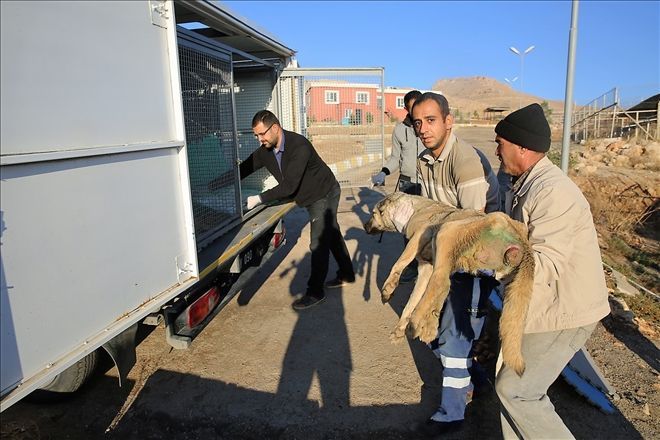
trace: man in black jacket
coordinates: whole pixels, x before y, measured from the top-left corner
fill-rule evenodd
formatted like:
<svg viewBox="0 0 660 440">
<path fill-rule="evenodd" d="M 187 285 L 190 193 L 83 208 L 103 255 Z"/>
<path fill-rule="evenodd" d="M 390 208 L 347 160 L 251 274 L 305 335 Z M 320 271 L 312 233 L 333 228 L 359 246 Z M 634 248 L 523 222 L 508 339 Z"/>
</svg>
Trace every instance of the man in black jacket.
<svg viewBox="0 0 660 440">
<path fill-rule="evenodd" d="M 319 156 L 310 142 L 304 137 L 296 133 L 284 130 L 275 115 L 269 111 L 263 110 L 256 113 L 252 121 L 252 129 L 261 146 L 240 164 L 240 177 L 244 178 L 262 167 L 266 167 L 278 182 L 277 186 L 258 195 L 247 197 L 247 208 L 251 209 L 262 203 L 277 200 L 293 198 L 298 205 L 306 208 L 310 218 L 310 229 L 311 271 L 306 294 L 293 303 L 293 309 L 303 309 L 319 303 L 325 299 L 324 288 L 324 283 L 328 270 L 330 251 L 339 265 L 336 278 L 325 283 L 325 287 L 338 287 L 355 281 L 355 275 L 351 260 L 337 221 L 337 212 L 340 194 L 340 186 L 331 170 Z"/>
</svg>

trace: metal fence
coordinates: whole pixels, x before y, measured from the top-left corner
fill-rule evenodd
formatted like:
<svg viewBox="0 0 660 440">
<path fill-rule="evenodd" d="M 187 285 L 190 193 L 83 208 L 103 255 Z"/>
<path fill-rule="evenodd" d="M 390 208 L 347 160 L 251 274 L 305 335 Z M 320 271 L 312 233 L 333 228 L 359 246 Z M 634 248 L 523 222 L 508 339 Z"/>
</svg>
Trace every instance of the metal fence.
<svg viewBox="0 0 660 440">
<path fill-rule="evenodd" d="M 304 69 L 284 69 L 278 84 L 279 115 L 283 126 L 287 129 L 299 132 L 310 140 L 321 157 L 331 168 L 342 187 L 356 187 L 368 185 L 370 176 L 379 171 L 382 166 L 385 150 L 384 115 L 384 72 L 382 68 L 364 68 Z"/>
<path fill-rule="evenodd" d="M 571 132 L 573 141 L 581 141 L 595 138 L 630 137 L 649 139 L 660 139 L 657 122 L 658 109 L 644 110 L 624 110 L 620 107 L 619 90 L 615 88 L 593 100 L 585 106 L 580 106 L 573 111 Z"/>
</svg>

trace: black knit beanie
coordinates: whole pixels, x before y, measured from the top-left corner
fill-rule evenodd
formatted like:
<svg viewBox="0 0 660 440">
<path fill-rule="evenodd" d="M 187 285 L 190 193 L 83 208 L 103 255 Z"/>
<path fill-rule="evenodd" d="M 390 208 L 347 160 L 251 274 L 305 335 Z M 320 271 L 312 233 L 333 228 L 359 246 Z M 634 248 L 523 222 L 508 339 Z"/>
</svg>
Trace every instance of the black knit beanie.
<svg viewBox="0 0 660 440">
<path fill-rule="evenodd" d="M 500 136 L 508 141 L 527 149 L 542 152 L 548 152 L 551 142 L 551 133 L 549 125 L 544 115 L 542 107 L 538 104 L 534 103 L 511 113 L 498 123 L 495 128 L 495 132 Z"/>
</svg>

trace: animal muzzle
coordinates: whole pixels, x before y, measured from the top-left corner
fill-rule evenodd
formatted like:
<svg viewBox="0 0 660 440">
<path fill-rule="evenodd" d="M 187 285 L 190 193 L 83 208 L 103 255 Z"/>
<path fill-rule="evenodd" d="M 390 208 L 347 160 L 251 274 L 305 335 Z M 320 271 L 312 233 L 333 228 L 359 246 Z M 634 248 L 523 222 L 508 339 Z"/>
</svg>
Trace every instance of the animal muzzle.
<svg viewBox="0 0 660 440">
<path fill-rule="evenodd" d="M 374 234 L 380 232 L 373 224 L 373 218 L 371 219 L 363 225 L 365 230 L 368 234 Z"/>
</svg>

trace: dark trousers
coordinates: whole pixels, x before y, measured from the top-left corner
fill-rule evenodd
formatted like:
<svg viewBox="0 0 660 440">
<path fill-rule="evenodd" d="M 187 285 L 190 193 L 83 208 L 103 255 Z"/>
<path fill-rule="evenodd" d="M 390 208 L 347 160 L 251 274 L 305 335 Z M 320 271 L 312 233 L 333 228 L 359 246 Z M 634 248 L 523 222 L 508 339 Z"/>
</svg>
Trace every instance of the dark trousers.
<svg viewBox="0 0 660 440">
<path fill-rule="evenodd" d="M 352 280 L 355 276 L 351 259 L 337 221 L 337 212 L 341 191 L 338 184 L 330 190 L 326 196 L 316 201 L 306 208 L 309 214 L 310 220 L 311 273 L 308 283 L 307 294 L 319 297 L 323 295 L 323 288 L 328 271 L 330 252 L 339 265 L 338 275 L 342 278 Z"/>
</svg>

